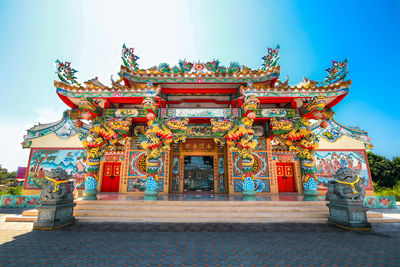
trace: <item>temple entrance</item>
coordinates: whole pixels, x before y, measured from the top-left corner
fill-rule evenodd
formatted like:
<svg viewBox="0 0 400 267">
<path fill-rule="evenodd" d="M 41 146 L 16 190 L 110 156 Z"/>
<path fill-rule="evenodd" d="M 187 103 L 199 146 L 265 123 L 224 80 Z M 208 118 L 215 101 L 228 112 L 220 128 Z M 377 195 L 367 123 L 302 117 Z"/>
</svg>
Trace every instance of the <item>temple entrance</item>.
<svg viewBox="0 0 400 267">
<path fill-rule="evenodd" d="M 101 191 L 104 192 L 119 192 L 120 177 L 120 173 L 121 163 L 119 162 L 107 162 L 105 163 L 104 164 L 104 168 L 102 182 Z"/>
<path fill-rule="evenodd" d="M 184 192 L 214 192 L 214 156 L 184 156 Z"/>
<path fill-rule="evenodd" d="M 296 192 L 296 189 L 294 177 L 293 163 L 288 163 L 280 162 L 276 164 L 277 172 L 278 184 L 278 188 L 279 192 Z"/>
</svg>

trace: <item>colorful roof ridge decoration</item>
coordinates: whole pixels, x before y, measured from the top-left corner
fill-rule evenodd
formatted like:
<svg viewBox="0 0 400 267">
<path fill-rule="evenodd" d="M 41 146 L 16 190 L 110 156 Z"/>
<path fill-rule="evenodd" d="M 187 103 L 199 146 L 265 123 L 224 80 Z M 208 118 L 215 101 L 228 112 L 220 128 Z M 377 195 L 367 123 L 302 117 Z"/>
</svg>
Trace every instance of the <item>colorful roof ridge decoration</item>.
<svg viewBox="0 0 400 267">
<path fill-rule="evenodd" d="M 278 44 L 277 47 L 274 49 L 268 48 L 267 51 L 267 55 L 261 58 L 265 61 L 263 62 L 261 69 L 264 70 L 265 70 L 272 67 L 275 67 L 279 59 L 279 51 L 280 47 Z"/>
<path fill-rule="evenodd" d="M 366 131 L 352 127 L 346 126 L 338 122 L 333 118 L 332 118 L 326 122 L 328 122 L 328 126 L 326 128 L 322 128 L 318 122 L 311 125 L 311 129 L 315 134 L 320 136 L 330 142 L 333 143 L 340 139 L 344 135 L 357 140 L 364 142 L 367 150 L 372 150 L 373 146 L 371 139 Z"/>
<path fill-rule="evenodd" d="M 56 65 L 56 73 L 61 81 L 62 81 L 67 84 L 73 84 L 79 86 L 81 85 L 76 81 L 76 77 L 74 75 L 77 71 L 70 66 L 72 64 L 69 62 L 61 62 L 58 60 L 55 61 Z"/>
<path fill-rule="evenodd" d="M 124 44 L 122 52 L 123 52 L 122 58 L 124 64 L 121 68 L 120 76 L 129 80 L 136 82 L 172 82 L 181 81 L 198 83 L 207 82 L 216 82 L 228 78 L 234 78 L 223 82 L 260 82 L 270 80 L 278 77 L 280 72 L 280 68 L 277 64 L 279 57 L 279 46 L 275 49 L 268 49 L 267 55 L 263 57 L 264 63 L 258 70 L 252 70 L 251 68 L 241 65 L 237 62 L 231 62 L 228 67 L 222 66 L 219 60 L 213 60 L 205 63 L 199 62 L 191 62 L 184 60 L 179 60 L 178 64 L 172 67 L 167 63 L 161 63 L 158 67 L 154 67 L 147 69 L 139 69 L 138 65 L 136 61 L 139 57 L 133 55 L 133 48 L 127 49 Z M 210 78 L 215 78 L 210 80 Z"/>
<path fill-rule="evenodd" d="M 61 120 L 51 123 L 43 124 L 39 124 L 27 130 L 27 135 L 24 136 L 24 140 L 22 144 L 23 148 L 28 148 L 31 144 L 31 140 L 40 137 L 47 135 L 54 132 L 57 136 L 64 140 L 65 140 L 78 133 L 88 133 L 90 126 L 84 123 L 80 128 L 75 125 L 75 121 L 72 120 L 70 116 L 70 110 L 63 111 L 63 116 Z"/>
<path fill-rule="evenodd" d="M 325 70 L 329 73 L 328 74 L 326 77 L 324 82 L 321 83 L 325 84 L 330 84 L 335 83 L 341 81 L 343 81 L 348 73 L 348 69 L 347 64 L 348 62 L 346 58 L 343 62 L 333 61 L 332 62 L 332 67 Z"/>
</svg>

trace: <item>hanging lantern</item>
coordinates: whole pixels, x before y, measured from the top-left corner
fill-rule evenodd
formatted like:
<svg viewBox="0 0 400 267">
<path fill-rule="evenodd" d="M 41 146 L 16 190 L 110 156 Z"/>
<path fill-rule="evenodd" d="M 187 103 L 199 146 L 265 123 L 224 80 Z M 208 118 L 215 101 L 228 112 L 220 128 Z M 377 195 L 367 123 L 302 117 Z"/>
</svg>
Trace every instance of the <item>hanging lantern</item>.
<svg viewBox="0 0 400 267">
<path fill-rule="evenodd" d="M 149 121 L 151 121 L 155 119 L 155 114 L 151 112 L 150 112 L 146 115 L 146 119 Z"/>
<path fill-rule="evenodd" d="M 321 112 L 317 112 L 313 114 L 313 119 L 318 120 L 320 120 L 322 117 L 323 116 Z"/>
<path fill-rule="evenodd" d="M 250 119 L 255 119 L 256 118 L 256 114 L 253 112 L 249 112 L 251 113 L 248 113 L 247 117 Z"/>
<path fill-rule="evenodd" d="M 83 126 L 83 122 L 79 120 L 75 121 L 74 125 L 78 128 L 82 127 Z"/>
<path fill-rule="evenodd" d="M 328 122 L 324 120 L 324 121 L 321 122 L 320 125 L 321 128 L 326 128 L 330 125 L 329 124 Z"/>
<path fill-rule="evenodd" d="M 93 116 L 91 113 L 87 112 L 86 112 L 82 114 L 82 118 L 85 120 L 90 120 L 94 117 Z"/>
</svg>

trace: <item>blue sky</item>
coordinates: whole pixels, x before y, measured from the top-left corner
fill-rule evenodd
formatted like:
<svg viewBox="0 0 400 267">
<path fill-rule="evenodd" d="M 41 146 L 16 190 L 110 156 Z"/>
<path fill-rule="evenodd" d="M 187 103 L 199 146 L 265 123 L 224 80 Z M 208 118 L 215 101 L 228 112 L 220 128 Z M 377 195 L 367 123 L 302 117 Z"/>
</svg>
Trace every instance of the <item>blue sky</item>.
<svg viewBox="0 0 400 267">
<path fill-rule="evenodd" d="M 140 56 L 139 66 L 146 68 L 166 62 L 172 65 L 184 58 L 194 61 L 203 61 L 216 58 L 226 65 L 233 60 L 253 68 L 258 68 L 268 47 L 281 46 L 280 56 L 281 76 L 283 80 L 289 75 L 291 84 L 297 84 L 304 76 L 314 80 L 323 80 L 326 68 L 330 67 L 331 60 L 349 59 L 349 76 L 353 84 L 347 97 L 334 108 L 338 122 L 351 126 L 357 126 L 368 131 L 374 145 L 374 152 L 388 157 L 399 156 L 400 146 L 400 124 L 398 75 L 400 56 L 400 1 L 197 1 L 0 1 L 0 94 L 2 101 L 0 108 L 1 149 L 0 164 L 12 170 L 27 164 L 29 150 L 22 150 L 20 144 L 26 130 L 38 122 L 46 123 L 60 119 L 63 110 L 67 108 L 57 96 L 52 82 L 56 79 L 53 62 L 57 59 L 71 61 L 81 82 L 97 76 L 104 84 L 109 84 L 110 76 L 116 77 L 121 62 L 120 51 L 123 43 L 135 48 L 135 52 Z"/>
</svg>

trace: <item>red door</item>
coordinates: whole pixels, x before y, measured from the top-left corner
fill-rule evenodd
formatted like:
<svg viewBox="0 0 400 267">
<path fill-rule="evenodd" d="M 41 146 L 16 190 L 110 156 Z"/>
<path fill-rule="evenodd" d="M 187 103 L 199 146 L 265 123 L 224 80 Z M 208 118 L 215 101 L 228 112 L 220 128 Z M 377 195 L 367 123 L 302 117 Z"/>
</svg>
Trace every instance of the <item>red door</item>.
<svg viewBox="0 0 400 267">
<path fill-rule="evenodd" d="M 285 163 L 279 162 L 276 164 L 277 168 L 278 188 L 279 192 L 296 192 L 296 190 L 294 178 L 293 164 L 291 163 Z"/>
<path fill-rule="evenodd" d="M 120 172 L 121 163 L 115 162 L 108 162 L 104 164 L 104 168 L 102 182 L 102 192 L 119 192 Z"/>
</svg>

